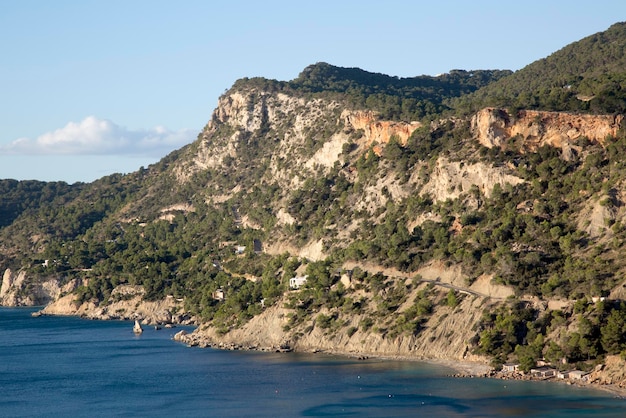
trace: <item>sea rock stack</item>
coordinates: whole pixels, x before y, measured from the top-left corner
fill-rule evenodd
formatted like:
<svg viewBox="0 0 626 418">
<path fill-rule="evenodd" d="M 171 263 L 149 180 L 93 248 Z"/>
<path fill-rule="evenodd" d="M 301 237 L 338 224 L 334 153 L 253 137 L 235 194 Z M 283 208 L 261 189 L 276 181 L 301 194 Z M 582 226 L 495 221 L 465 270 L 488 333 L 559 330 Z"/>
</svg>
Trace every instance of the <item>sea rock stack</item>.
<svg viewBox="0 0 626 418">
<path fill-rule="evenodd" d="M 140 324 L 136 319 L 134 323 L 133 332 L 136 334 L 140 334 L 144 331 L 143 330 Z"/>
</svg>

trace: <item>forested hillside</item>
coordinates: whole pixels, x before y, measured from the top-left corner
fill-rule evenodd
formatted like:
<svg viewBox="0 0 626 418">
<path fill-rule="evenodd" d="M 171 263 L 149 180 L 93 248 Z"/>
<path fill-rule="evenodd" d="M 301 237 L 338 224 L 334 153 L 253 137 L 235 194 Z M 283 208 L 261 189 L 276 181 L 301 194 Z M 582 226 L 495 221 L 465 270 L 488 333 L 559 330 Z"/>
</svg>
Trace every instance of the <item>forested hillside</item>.
<svg viewBox="0 0 626 418">
<path fill-rule="evenodd" d="M 75 308 L 91 306 L 102 312 L 119 297 L 121 286 L 141 287 L 144 300 L 183 299 L 185 311 L 204 324 L 212 338 L 225 338 L 271 316 L 279 325 L 272 337 L 296 346 L 314 340 L 363 352 L 398 348 L 400 355 L 427 349 L 427 345 L 449 346 L 449 357 L 487 356 L 497 364 L 517 358 L 528 368 L 542 357 L 562 366 L 589 369 L 609 355 L 626 353 L 626 316 L 623 251 L 626 240 L 626 133 L 622 125 L 626 24 L 616 24 L 604 32 L 581 40 L 517 72 L 495 70 L 455 71 L 435 77 L 399 78 L 321 63 L 307 67 L 296 79 L 288 82 L 255 78 L 238 80 L 220 99 L 217 108 L 197 140 L 154 165 L 128 175 L 112 175 L 89 184 L 0 181 L 0 269 L 6 270 L 0 297 L 10 292 L 22 303 L 52 280 L 65 290 L 48 298 L 70 297 Z M 307 278 L 301 289 L 290 288 L 291 278 Z M 16 285 L 17 270 L 28 278 Z M 371 338 L 379 345 L 359 344 Z"/>
<path fill-rule="evenodd" d="M 626 105 L 626 27 L 623 23 L 617 23 L 604 32 L 597 33 L 567 46 L 545 58 L 532 63 L 516 72 L 514 76 L 505 78 L 476 93 L 454 100 L 454 107 L 468 111 L 474 111 L 486 106 L 511 107 L 519 109 L 537 109 L 563 111 L 575 111 L 595 113 L 624 113 Z"/>
</svg>

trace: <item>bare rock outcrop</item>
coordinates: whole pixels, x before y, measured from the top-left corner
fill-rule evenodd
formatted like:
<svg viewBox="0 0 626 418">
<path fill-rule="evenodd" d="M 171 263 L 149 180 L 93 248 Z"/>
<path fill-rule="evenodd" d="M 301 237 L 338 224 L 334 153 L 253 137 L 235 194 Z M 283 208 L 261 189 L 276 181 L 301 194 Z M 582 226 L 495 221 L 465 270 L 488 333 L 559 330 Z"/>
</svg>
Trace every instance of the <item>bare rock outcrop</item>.
<svg viewBox="0 0 626 418">
<path fill-rule="evenodd" d="M 370 111 L 341 110 L 339 102 L 320 98 L 309 100 L 282 93 L 269 92 L 257 89 L 244 91 L 232 91 L 221 97 L 210 121 L 204 129 L 188 163 L 175 168 L 176 177 L 184 183 L 195 172 L 203 169 L 220 167 L 231 158 L 235 158 L 242 149 L 248 146 L 247 137 L 261 133 L 270 125 L 275 133 L 274 146 L 268 173 L 272 180 L 283 182 L 285 187 L 296 188 L 306 174 L 301 170 L 314 171 L 319 168 L 330 169 L 341 159 L 345 143 L 351 143 L 364 150 L 377 143 L 378 151 L 394 136 L 404 146 L 412 133 L 421 126 L 420 122 L 403 122 L 382 120 L 378 114 Z M 289 159 L 290 168 L 283 163 Z"/>
<path fill-rule="evenodd" d="M 340 106 L 335 102 L 318 99 L 308 101 L 281 93 L 276 94 L 253 89 L 245 92 L 233 91 L 221 97 L 209 123 L 201 134 L 201 141 L 193 159 L 194 166 L 186 168 L 194 170 L 215 167 L 222 164 L 224 158 L 235 157 L 238 148 L 247 146 L 243 132 L 252 133 L 257 132 L 265 126 L 271 126 L 282 132 L 279 145 L 276 150 L 277 157 L 284 153 L 283 148 L 290 151 L 295 142 L 302 142 L 307 133 L 323 114 L 332 112 Z M 215 135 L 220 126 L 227 126 L 231 129 L 229 136 Z M 176 174 L 183 178 L 187 177 L 182 171 Z"/>
<path fill-rule="evenodd" d="M 626 389 L 626 361 L 622 359 L 619 355 L 607 355 L 604 364 L 595 368 L 588 376 L 588 381 L 593 384 L 602 385 L 612 385 L 619 388 Z"/>
<path fill-rule="evenodd" d="M 311 241 L 303 245 L 297 246 L 294 245 L 285 240 L 280 240 L 266 247 L 265 252 L 274 255 L 279 255 L 287 252 L 298 255 L 300 257 L 314 261 L 322 260 L 328 256 L 324 251 L 324 243 L 322 239 Z"/>
<path fill-rule="evenodd" d="M 473 326 L 481 316 L 485 300 L 478 297 L 467 297 L 455 308 L 443 307 L 433 314 L 418 335 L 402 335 L 391 337 L 372 330 L 362 330 L 358 326 L 362 318 L 355 314 L 350 320 L 355 333 L 333 332 L 317 326 L 291 329 L 287 326 L 291 310 L 283 307 L 283 301 L 267 309 L 240 328 L 231 330 L 227 334 L 219 335 L 211 326 L 204 326 L 189 334 L 181 332 L 175 339 L 190 345 L 201 346 L 253 348 L 268 351 L 279 351 L 286 348 L 304 352 L 314 352 L 321 351 L 358 357 L 382 357 L 468 361 L 486 363 L 486 359 L 469 353 L 469 340 L 474 336 Z"/>
<path fill-rule="evenodd" d="M 33 282 L 28 280 L 28 277 L 25 271 L 14 272 L 10 269 L 6 269 L 4 272 L 0 289 L 0 306 L 33 306 L 44 305 L 57 298 L 62 291 L 57 278 L 49 278 Z"/>
<path fill-rule="evenodd" d="M 440 157 L 437 162 L 428 182 L 421 191 L 421 194 L 430 194 L 435 200 L 444 201 L 447 199 L 456 199 L 464 192 L 468 192 L 474 185 L 487 197 L 491 196 L 493 189 L 496 184 L 503 186 L 506 184 L 516 185 L 522 183 L 524 180 L 520 178 L 506 173 L 506 169 L 499 167 L 493 167 L 481 162 L 472 164 L 468 164 L 457 161 L 451 161 L 444 157 Z"/>
<path fill-rule="evenodd" d="M 364 143 L 366 147 L 376 142 L 382 144 L 388 143 L 392 136 L 396 136 L 400 144 L 404 146 L 407 142 L 412 133 L 422 125 L 420 122 L 413 121 L 409 123 L 403 122 L 381 120 L 376 113 L 369 111 L 349 111 L 345 110 L 341 116 L 344 120 L 346 125 L 356 130 L 362 130 Z"/>
<path fill-rule="evenodd" d="M 605 231 L 609 229 L 609 220 L 614 220 L 616 215 L 616 210 L 614 208 L 602 203 L 609 199 L 605 196 L 601 196 L 599 199 L 589 199 L 582 209 L 578 216 L 578 228 L 586 232 L 593 238 L 600 237 Z"/>
<path fill-rule="evenodd" d="M 528 110 L 521 110 L 515 115 L 510 115 L 505 109 L 487 108 L 476 113 L 471 120 L 471 128 L 473 137 L 486 147 L 503 147 L 513 138 L 520 138 L 522 151 L 533 151 L 542 146 L 547 145 L 563 149 L 565 156 L 571 151 L 572 143 L 577 140 L 584 137 L 590 140 L 604 144 L 607 138 L 616 135 L 623 120 L 623 115 L 594 115 Z"/>
<path fill-rule="evenodd" d="M 75 294 L 66 294 L 44 308 L 40 313 L 44 315 L 74 315 L 91 319 L 108 320 L 138 320 L 145 324 L 190 324 L 195 323 L 195 319 L 184 311 L 183 301 L 170 296 L 158 301 L 147 301 L 143 299 L 145 291 L 141 286 L 121 285 L 112 290 L 109 303 L 103 306 L 90 301 L 77 303 Z"/>
</svg>

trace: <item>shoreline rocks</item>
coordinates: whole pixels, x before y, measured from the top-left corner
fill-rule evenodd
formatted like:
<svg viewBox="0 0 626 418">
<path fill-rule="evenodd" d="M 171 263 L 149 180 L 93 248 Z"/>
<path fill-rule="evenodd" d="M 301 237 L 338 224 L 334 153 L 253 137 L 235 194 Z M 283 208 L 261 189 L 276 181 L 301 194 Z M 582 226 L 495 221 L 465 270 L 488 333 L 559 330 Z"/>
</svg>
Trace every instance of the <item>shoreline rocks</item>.
<svg viewBox="0 0 626 418">
<path fill-rule="evenodd" d="M 198 325 L 197 320 L 186 312 L 182 303 L 171 296 L 159 301 L 146 301 L 142 299 L 143 294 L 132 289 L 124 289 L 119 293 L 124 296 L 104 306 L 99 306 L 90 301 L 77 305 L 74 301 L 74 295 L 70 294 L 61 297 L 38 312 L 37 315 L 70 315 L 88 319 L 101 320 L 137 320 L 143 325 L 172 327 L 176 324 L 183 325 Z"/>
</svg>

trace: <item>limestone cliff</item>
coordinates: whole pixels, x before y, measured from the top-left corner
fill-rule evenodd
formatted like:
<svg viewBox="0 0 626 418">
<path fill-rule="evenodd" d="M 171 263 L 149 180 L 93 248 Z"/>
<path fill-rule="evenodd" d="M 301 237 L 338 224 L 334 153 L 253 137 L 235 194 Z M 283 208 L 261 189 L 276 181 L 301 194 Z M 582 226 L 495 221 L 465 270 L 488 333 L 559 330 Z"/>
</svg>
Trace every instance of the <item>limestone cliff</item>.
<svg viewBox="0 0 626 418">
<path fill-rule="evenodd" d="M 384 144 L 388 143 L 391 137 L 395 136 L 401 145 L 405 145 L 413 132 L 422 125 L 420 122 L 412 122 L 408 123 L 402 122 L 381 120 L 374 112 L 368 111 L 344 111 L 341 116 L 345 121 L 346 125 L 356 130 L 363 130 L 363 135 L 364 145 L 368 146 L 374 143 L 379 143 Z"/>
<path fill-rule="evenodd" d="M 340 107 L 338 103 L 322 99 L 308 100 L 281 93 L 272 93 L 253 89 L 245 91 L 233 91 L 221 97 L 209 123 L 200 135 L 200 141 L 189 162 L 185 162 L 176 169 L 177 176 L 183 181 L 199 170 L 222 167 L 228 158 L 236 158 L 242 148 L 250 147 L 249 139 L 251 135 L 263 133 L 271 126 L 276 135 L 271 159 L 276 163 L 282 159 L 289 158 L 300 167 L 309 167 L 316 163 L 331 167 L 341 153 L 343 143 L 348 140 L 348 135 L 340 129 Z M 331 138 L 325 138 L 326 148 L 320 151 L 321 156 L 300 152 L 301 145 L 308 140 L 313 141 L 311 129 L 320 129 L 320 120 L 324 120 Z M 276 168 L 271 174 L 285 181 L 287 185 L 296 184 L 303 179 L 293 178 L 292 173 Z"/>
<path fill-rule="evenodd" d="M 502 167 L 494 167 L 481 162 L 471 164 L 467 164 L 457 161 L 451 161 L 446 158 L 439 158 L 431 175 L 429 181 L 422 189 L 420 193 L 431 195 L 435 200 L 444 201 L 447 199 L 456 199 L 463 193 L 469 192 L 472 187 L 476 187 L 481 193 L 488 197 L 491 196 L 493 189 L 496 184 L 503 186 L 507 184 L 514 186 L 518 184 L 523 183 L 523 179 L 513 175 L 508 174 L 506 169 Z"/>
<path fill-rule="evenodd" d="M 510 142 L 518 138 L 522 141 L 518 145 L 521 150 L 531 152 L 542 146 L 547 145 L 562 148 L 567 155 L 570 147 L 574 147 L 577 140 L 583 138 L 604 144 L 607 138 L 616 136 L 623 120 L 623 115 L 595 115 L 527 110 L 521 110 L 515 115 L 511 115 L 505 109 L 491 108 L 485 108 L 474 115 L 471 120 L 471 127 L 473 135 L 481 144 L 489 148 L 510 146 Z"/>
<path fill-rule="evenodd" d="M 29 279 L 28 274 L 24 271 L 14 272 L 10 269 L 5 269 L 0 289 L 0 306 L 35 306 L 44 305 L 58 298 L 61 292 L 73 290 L 67 287 L 62 288 L 59 284 L 58 278 L 54 277 L 35 281 Z"/>
<path fill-rule="evenodd" d="M 404 146 L 410 136 L 422 123 L 416 122 L 409 123 L 383 120 L 374 112 L 346 110 L 336 101 L 321 99 L 308 100 L 283 93 L 274 93 L 254 89 L 246 91 L 232 91 L 221 97 L 210 121 L 200 135 L 200 142 L 191 159 L 191 164 L 186 163 L 177 167 L 176 174 L 182 182 L 198 170 L 221 167 L 228 158 L 236 158 L 239 150 L 249 146 L 249 136 L 264 133 L 271 127 L 271 134 L 275 135 L 272 150 L 269 179 L 282 181 L 286 187 L 297 187 L 304 179 L 305 175 L 321 167 L 327 170 L 337 162 L 343 162 L 342 152 L 345 144 L 354 144 L 363 151 L 373 144 L 385 144 L 394 136 Z M 291 161 L 288 168 L 284 163 L 285 159 Z"/>
</svg>

